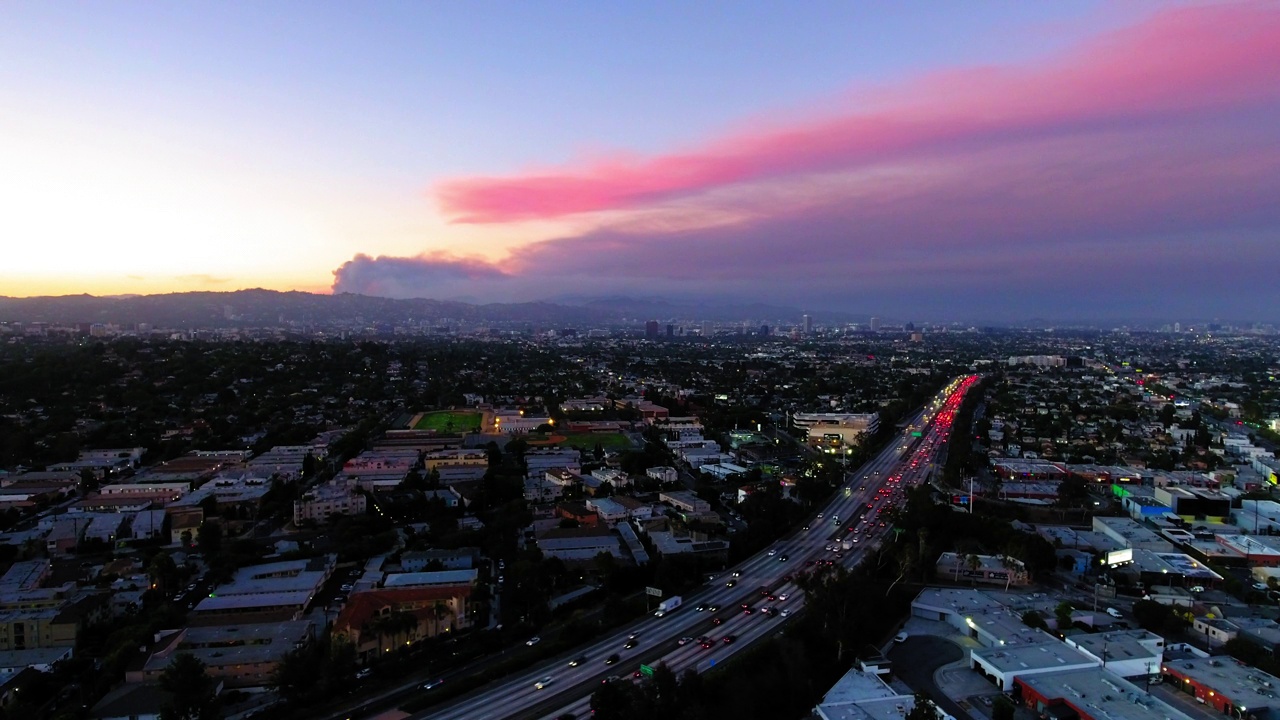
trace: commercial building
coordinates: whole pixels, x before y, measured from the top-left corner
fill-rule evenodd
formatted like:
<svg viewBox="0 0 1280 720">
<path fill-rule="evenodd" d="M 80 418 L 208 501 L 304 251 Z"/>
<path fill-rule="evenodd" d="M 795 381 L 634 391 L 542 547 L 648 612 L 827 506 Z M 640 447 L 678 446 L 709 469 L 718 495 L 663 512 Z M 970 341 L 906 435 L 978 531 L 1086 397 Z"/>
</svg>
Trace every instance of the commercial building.
<svg viewBox="0 0 1280 720">
<path fill-rule="evenodd" d="M 1164 638 L 1143 629 L 1133 629 L 1091 634 L 1071 635 L 1066 638 L 1065 642 L 1110 671 L 1122 677 L 1144 679 L 1157 675 L 1164 655 L 1165 645 Z"/>
<path fill-rule="evenodd" d="M 1150 694 L 1145 689 L 1102 668 L 1096 667 L 1033 675 L 1017 679 L 1016 685 L 1023 703 L 1041 717 L 1054 718 L 1076 718 L 1083 720 L 1192 720 L 1191 716 Z"/>
<path fill-rule="evenodd" d="M 481 449 L 446 449 L 426 453 L 423 458 L 424 470 L 428 472 L 445 468 L 467 467 L 479 469 L 482 476 L 489 466 L 488 452 Z"/>
<path fill-rule="evenodd" d="M 393 573 L 387 574 L 383 582 L 383 587 L 389 588 L 453 586 L 466 585 L 474 587 L 478 579 L 479 570 L 473 569 L 458 569 L 456 570 L 428 571 Z"/>
<path fill-rule="evenodd" d="M 1008 692 L 1013 689 L 1015 680 L 1024 680 L 1030 676 L 1060 672 L 1066 670 L 1094 668 L 1099 665 L 1097 661 L 1074 648 L 1047 635 L 1044 641 L 1029 645 L 1004 645 L 973 649 L 970 654 L 970 668 L 991 680 L 1002 691 Z"/>
<path fill-rule="evenodd" d="M 964 579 L 1004 586 L 1025 585 L 1030 582 L 1030 577 L 1023 563 L 1015 558 L 1007 556 L 991 556 L 944 552 L 940 556 L 936 566 L 937 575 L 955 580 Z"/>
<path fill-rule="evenodd" d="M 831 449 L 836 449 L 856 444 L 865 436 L 873 435 L 879 427 L 879 413 L 793 413 L 792 418 L 793 427 L 806 431 L 806 441 L 809 445 Z"/>
<path fill-rule="evenodd" d="M 571 448 L 565 449 L 541 450 L 527 451 L 524 456 L 528 477 L 544 474 L 553 469 L 560 469 L 576 474 L 581 474 L 581 455 L 579 451 Z"/>
<path fill-rule="evenodd" d="M 664 491 L 659 494 L 659 500 L 687 513 L 702 513 L 709 512 L 711 508 L 710 503 L 700 498 L 691 491 Z"/>
<path fill-rule="evenodd" d="M 1205 658 L 1191 658 L 1171 660 L 1162 664 L 1161 671 L 1166 683 L 1195 698 L 1199 702 L 1216 711 L 1236 718 L 1273 716 L 1280 711 L 1280 701 L 1277 697 L 1280 679 L 1245 664 L 1229 656 L 1213 656 Z"/>
<path fill-rule="evenodd" d="M 252 623 L 205 627 L 189 627 L 166 635 L 140 668 L 126 671 L 126 682 L 134 683 L 157 682 L 178 653 L 189 653 L 205 664 L 207 675 L 229 688 L 262 687 L 269 686 L 279 663 L 291 652 L 308 644 L 314 639 L 316 628 L 310 620 L 288 622 Z"/>
<path fill-rule="evenodd" d="M 537 537 L 538 547 L 545 557 L 556 557 L 566 561 L 584 561 L 593 559 L 601 553 L 607 553 L 620 559 L 624 557 L 620 544 L 619 537 L 606 528 L 592 527 L 581 527 L 577 528 L 554 528 L 546 531 Z"/>
<path fill-rule="evenodd" d="M 1057 640 L 1053 636 L 1038 629 L 1028 627 L 1021 619 L 1021 615 L 1012 611 L 986 593 L 978 590 L 954 588 L 925 588 L 912 602 L 912 615 L 924 619 L 944 622 L 987 647 L 996 647 L 1032 645 Z"/>
<path fill-rule="evenodd" d="M 1201 488 L 1174 486 L 1154 487 L 1154 499 L 1167 506 L 1177 515 L 1191 522 L 1208 519 L 1214 522 L 1223 522 L 1231 513 L 1232 499 L 1220 491 Z"/>
<path fill-rule="evenodd" d="M 337 555 L 249 566 L 239 569 L 231 581 L 217 586 L 209 596 L 201 600 L 189 615 L 189 624 L 202 626 L 232 623 L 263 622 L 280 622 L 300 619 L 335 567 Z"/>
<path fill-rule="evenodd" d="M 901 720 L 915 708 L 915 695 L 894 689 L 875 673 L 865 671 L 855 666 L 848 671 L 823 697 L 821 701 L 814 709 L 814 714 L 822 720 Z"/>
<path fill-rule="evenodd" d="M 1158 552 L 1170 552 L 1174 551 L 1174 546 L 1154 531 L 1128 517 L 1108 517 L 1098 516 L 1093 518 L 1092 527 L 1094 531 L 1112 539 L 1123 548 L 1142 549 Z"/>
<path fill-rule="evenodd" d="M 438 563 L 442 570 L 461 570 L 473 568 L 480 554 L 479 548 L 471 547 L 452 549 L 434 549 L 419 551 L 406 551 L 401 556 L 401 568 L 407 572 L 420 572 L 433 563 Z"/>
</svg>

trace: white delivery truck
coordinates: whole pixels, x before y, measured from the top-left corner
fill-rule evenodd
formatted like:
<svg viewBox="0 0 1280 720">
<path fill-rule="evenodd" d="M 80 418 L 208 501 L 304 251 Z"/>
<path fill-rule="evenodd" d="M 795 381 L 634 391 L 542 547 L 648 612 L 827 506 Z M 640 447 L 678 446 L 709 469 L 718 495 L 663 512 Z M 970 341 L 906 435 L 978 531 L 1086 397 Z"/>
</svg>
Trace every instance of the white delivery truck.
<svg viewBox="0 0 1280 720">
<path fill-rule="evenodd" d="M 854 545 L 854 540 L 850 537 L 845 537 L 841 543 L 843 550 L 848 551 L 852 549 Z"/>
<path fill-rule="evenodd" d="M 674 596 L 661 601 L 655 614 L 656 617 L 661 617 L 673 611 L 681 605 L 682 599 L 680 596 Z"/>
</svg>

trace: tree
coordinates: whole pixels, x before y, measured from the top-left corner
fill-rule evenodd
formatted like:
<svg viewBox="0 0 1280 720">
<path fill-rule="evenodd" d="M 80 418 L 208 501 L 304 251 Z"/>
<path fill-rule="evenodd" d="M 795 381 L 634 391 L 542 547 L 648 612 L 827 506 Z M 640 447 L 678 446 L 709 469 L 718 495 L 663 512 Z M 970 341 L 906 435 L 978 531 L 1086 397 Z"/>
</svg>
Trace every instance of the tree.
<svg viewBox="0 0 1280 720">
<path fill-rule="evenodd" d="M 222 549 L 222 528 L 220 523 L 215 520 L 205 519 L 199 526 L 197 538 L 197 544 L 203 554 L 207 557 L 216 556 Z"/>
<path fill-rule="evenodd" d="M 1014 720 L 1016 707 L 1008 697 L 1003 696 L 997 697 L 992 709 L 992 720 Z"/>
<path fill-rule="evenodd" d="M 178 573 L 177 567 L 172 558 L 168 553 L 162 551 L 155 554 L 148 565 L 148 574 L 154 586 L 161 591 L 167 591 L 172 588 Z"/>
<path fill-rule="evenodd" d="M 1073 605 L 1067 601 L 1062 601 L 1055 609 L 1055 618 L 1057 622 L 1057 628 L 1060 633 L 1065 631 L 1072 624 L 1072 616 L 1074 609 Z"/>
<path fill-rule="evenodd" d="M 917 693 L 915 697 L 915 702 L 911 711 L 905 716 L 905 720 L 936 720 L 937 714 L 934 703 L 928 697 L 921 693 Z"/>
<path fill-rule="evenodd" d="M 168 667 L 160 675 L 160 686 L 173 696 L 162 710 L 161 715 L 162 720 L 210 720 L 221 717 L 213 681 L 206 673 L 206 666 L 192 654 L 183 652 L 176 655 Z"/>
<path fill-rule="evenodd" d="M 1022 622 L 1029 627 L 1044 630 L 1048 629 L 1047 625 L 1041 613 L 1035 610 L 1029 610 L 1021 616 Z"/>
</svg>

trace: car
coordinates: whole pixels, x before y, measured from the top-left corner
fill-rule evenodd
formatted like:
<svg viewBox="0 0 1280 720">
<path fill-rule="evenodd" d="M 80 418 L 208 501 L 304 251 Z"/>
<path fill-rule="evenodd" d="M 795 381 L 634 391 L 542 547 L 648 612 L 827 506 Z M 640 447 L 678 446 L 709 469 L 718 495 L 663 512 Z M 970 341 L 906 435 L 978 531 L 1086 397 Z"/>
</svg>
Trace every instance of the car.
<svg viewBox="0 0 1280 720">
<path fill-rule="evenodd" d="M 788 560 L 788 556 L 786 555 L 783 555 L 779 556 L 779 561 L 782 562 L 787 562 Z"/>
<path fill-rule="evenodd" d="M 787 599 L 788 595 L 784 593 L 777 595 L 777 600 L 780 601 L 784 601 Z"/>
<path fill-rule="evenodd" d="M 709 612 L 717 612 L 720 608 L 721 607 L 717 604 L 713 604 L 708 607 Z"/>
<path fill-rule="evenodd" d="M 825 515 L 824 513 L 820 512 L 819 512 L 816 517 L 818 519 L 824 519 Z"/>
<path fill-rule="evenodd" d="M 754 612 L 753 611 L 750 607 L 748 607 L 743 610 L 743 614 L 746 615 L 750 615 Z"/>
<path fill-rule="evenodd" d="M 729 588 L 733 588 L 736 584 L 736 580 L 732 580 L 727 581 L 725 585 L 725 587 Z"/>
<path fill-rule="evenodd" d="M 722 641 L 725 644 L 732 644 L 736 639 L 736 635 L 725 635 Z"/>
<path fill-rule="evenodd" d="M 770 549 L 767 554 L 772 557 L 776 555 L 778 550 L 774 549 Z"/>
<path fill-rule="evenodd" d="M 715 617 L 711 620 L 712 624 L 717 626 L 723 623 L 723 619 L 719 617 Z"/>
<path fill-rule="evenodd" d="M 553 684 L 555 680 L 552 676 L 546 676 L 541 679 L 535 683 L 535 688 L 539 690 L 543 689 Z"/>
<path fill-rule="evenodd" d="M 1190 592 L 1195 593 L 1201 593 L 1205 592 L 1205 588 L 1202 586 L 1194 586 L 1190 588 Z"/>
<path fill-rule="evenodd" d="M 624 645 L 624 649 L 632 649 L 638 645 L 638 640 L 634 639 L 629 639 Z"/>
<path fill-rule="evenodd" d="M 693 641 L 693 638 L 686 636 L 687 637 L 681 637 L 677 642 L 678 646 L 683 646 Z"/>
<path fill-rule="evenodd" d="M 569 667 L 576 667 L 586 662 L 587 658 L 584 654 L 574 659 L 569 662 Z"/>
<path fill-rule="evenodd" d="M 897 643 L 901 643 L 905 641 L 909 638 L 909 634 L 905 631 L 901 631 L 894 636 L 893 642 Z"/>
<path fill-rule="evenodd" d="M 423 690 L 431 690 L 437 688 L 443 684 L 443 679 L 436 679 L 427 682 L 421 686 Z"/>
<path fill-rule="evenodd" d="M 732 573 L 732 577 L 736 578 L 741 576 L 741 571 L 735 571 Z"/>
<path fill-rule="evenodd" d="M 700 604 L 696 606 L 695 610 L 698 612 L 702 612 L 706 610 L 707 606 L 704 604 Z"/>
<path fill-rule="evenodd" d="M 704 649 L 709 649 L 714 646 L 715 640 L 711 638 L 703 638 L 700 642 L 700 647 Z"/>
<path fill-rule="evenodd" d="M 615 675 L 611 675 L 602 680 L 602 684 L 607 684 L 621 680 L 619 676 Z"/>
<path fill-rule="evenodd" d="M 539 643 L 541 639 L 540 636 L 535 636 L 526 641 L 526 646 L 533 646 Z"/>
<path fill-rule="evenodd" d="M 1124 618 L 1121 612 L 1115 608 L 1109 607 L 1104 611 L 1110 616 L 1114 618 Z"/>
<path fill-rule="evenodd" d="M 604 660 L 604 664 L 611 665 L 617 663 L 620 659 L 620 655 L 617 653 L 613 653 Z"/>
<path fill-rule="evenodd" d="M 1254 590 L 1265 592 L 1270 588 L 1266 583 L 1256 582 L 1251 585 Z"/>
<path fill-rule="evenodd" d="M 347 591 L 348 592 L 352 590 L 353 590 L 353 585 L 349 584 L 343 584 L 340 589 L 343 591 Z"/>
<path fill-rule="evenodd" d="M 365 667 L 359 670 L 355 675 L 355 679 L 366 679 L 372 675 L 372 668 Z"/>
<path fill-rule="evenodd" d="M 789 616 L 790 614 L 790 610 L 786 609 L 782 609 L 779 614 L 781 615 L 779 616 L 784 618 Z"/>
<path fill-rule="evenodd" d="M 810 526 L 806 524 L 801 528 L 805 531 L 808 531 L 810 528 Z"/>
<path fill-rule="evenodd" d="M 635 640 L 639 638 L 640 637 L 639 633 L 634 632 L 628 635 L 628 640 Z"/>
</svg>

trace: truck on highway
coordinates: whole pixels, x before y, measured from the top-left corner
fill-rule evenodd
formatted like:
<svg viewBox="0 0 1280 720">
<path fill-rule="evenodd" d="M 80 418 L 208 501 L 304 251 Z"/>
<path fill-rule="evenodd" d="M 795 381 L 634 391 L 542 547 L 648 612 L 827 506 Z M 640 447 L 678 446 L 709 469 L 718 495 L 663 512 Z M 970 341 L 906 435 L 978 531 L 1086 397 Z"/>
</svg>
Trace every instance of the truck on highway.
<svg viewBox="0 0 1280 720">
<path fill-rule="evenodd" d="M 850 537 L 845 537 L 841 544 L 843 550 L 848 551 L 852 549 L 854 545 L 854 540 Z"/>
<path fill-rule="evenodd" d="M 656 617 L 661 617 L 673 611 L 681 605 L 682 599 L 680 596 L 674 596 L 661 601 L 655 614 Z"/>
</svg>

